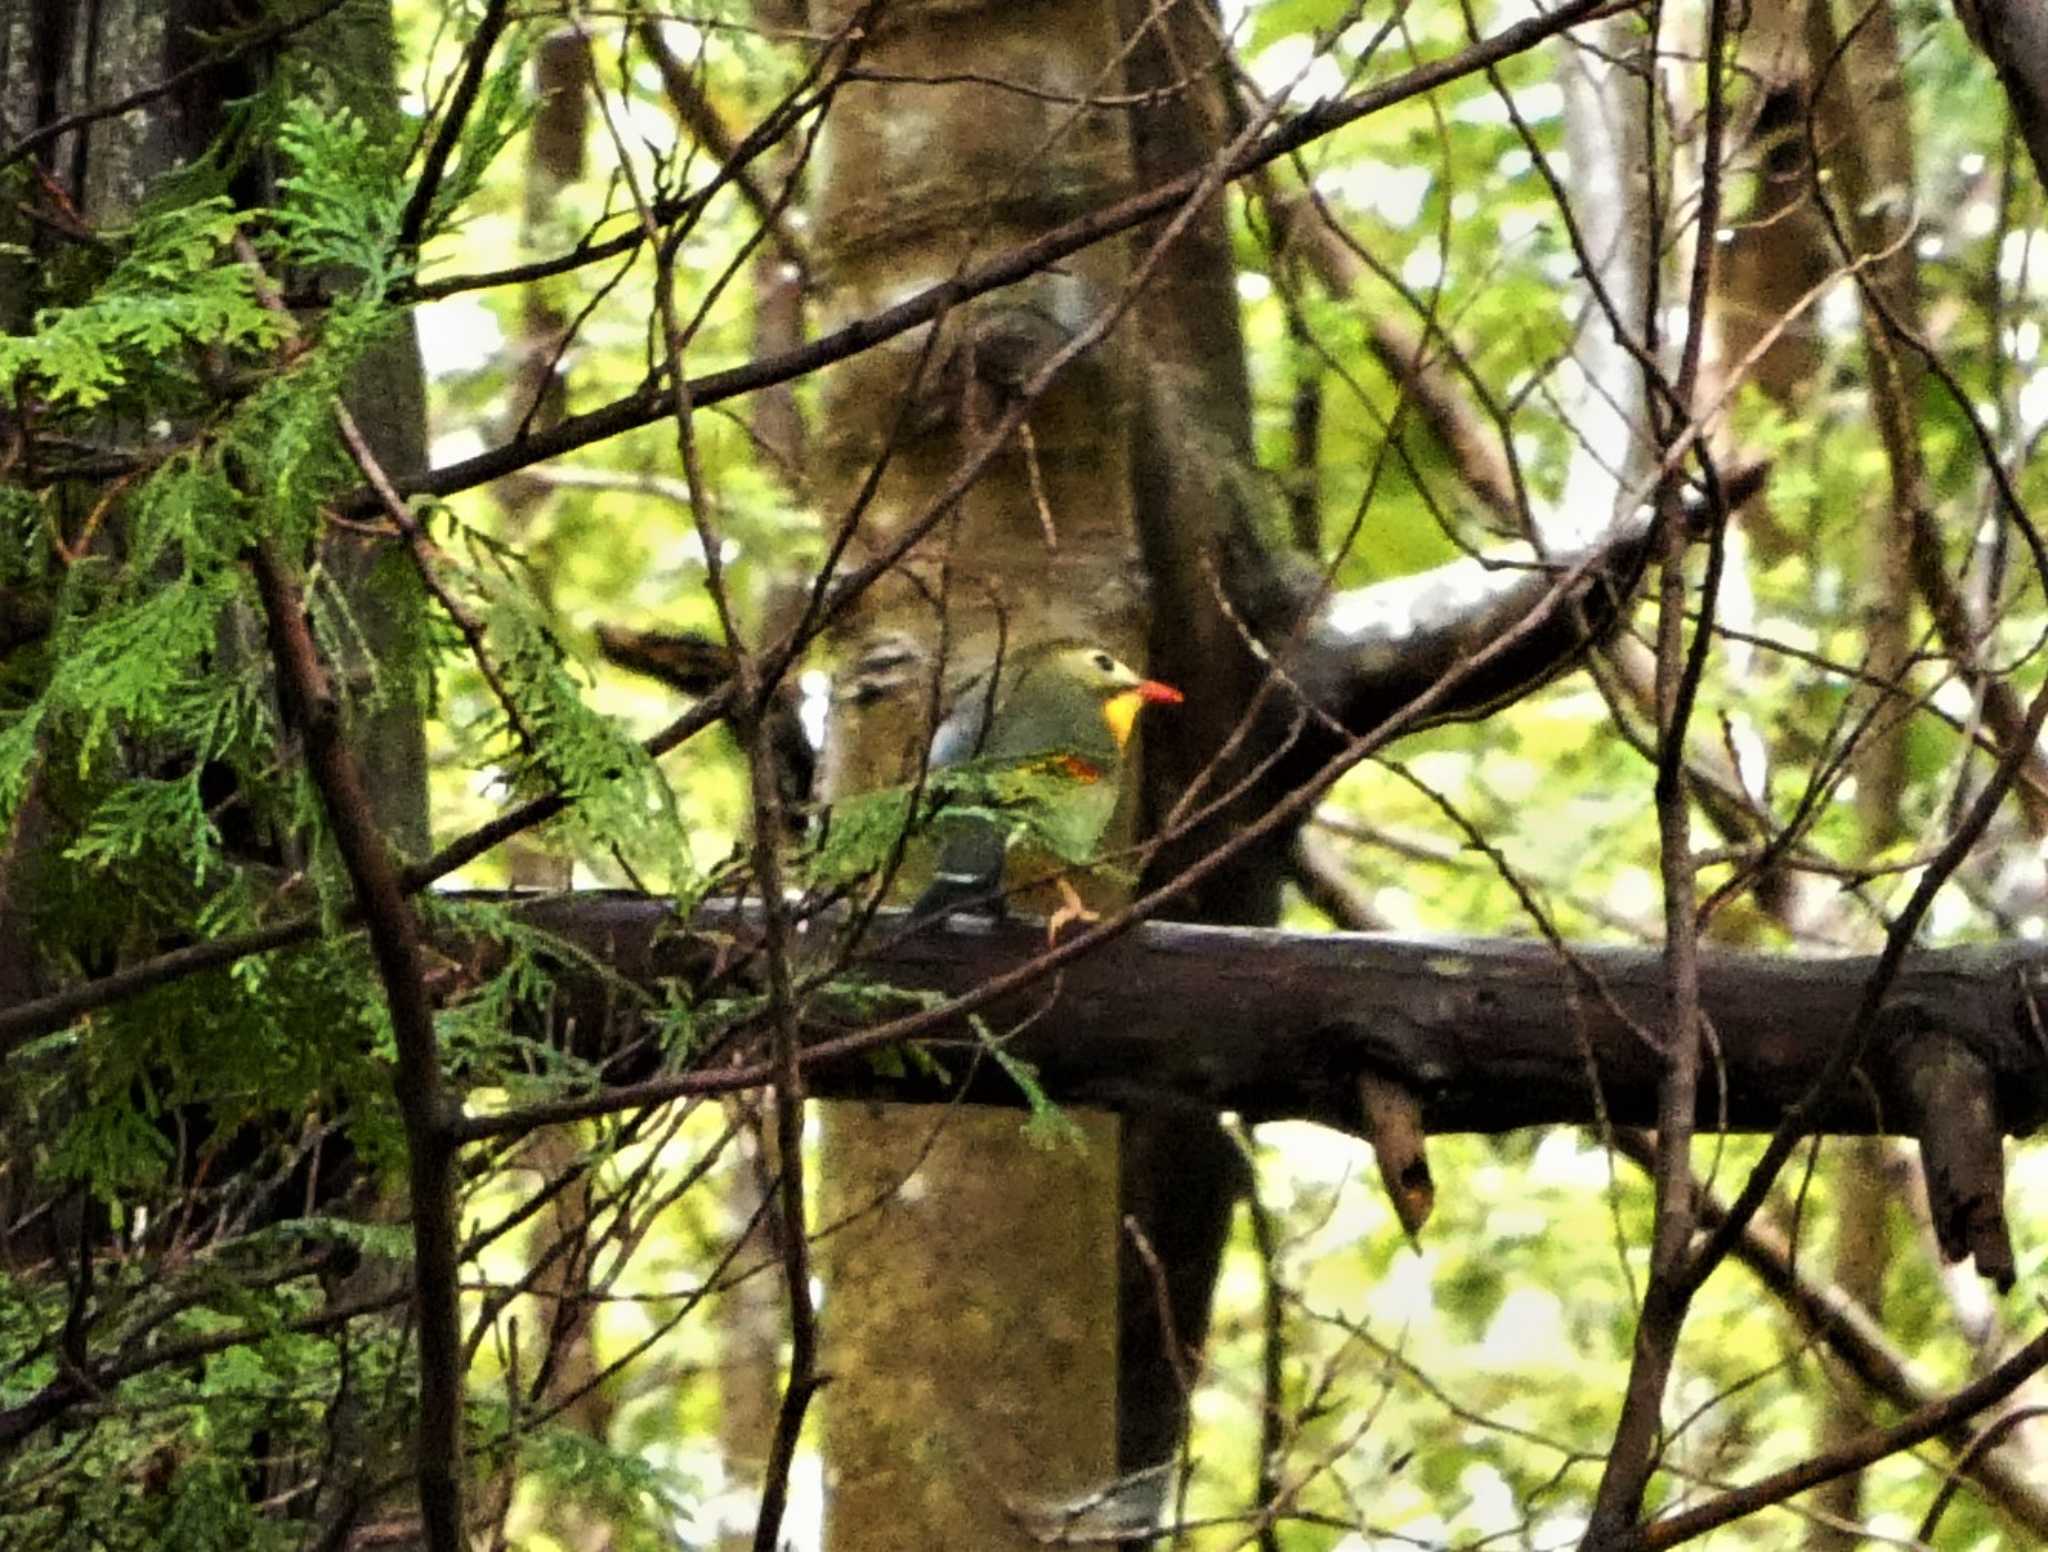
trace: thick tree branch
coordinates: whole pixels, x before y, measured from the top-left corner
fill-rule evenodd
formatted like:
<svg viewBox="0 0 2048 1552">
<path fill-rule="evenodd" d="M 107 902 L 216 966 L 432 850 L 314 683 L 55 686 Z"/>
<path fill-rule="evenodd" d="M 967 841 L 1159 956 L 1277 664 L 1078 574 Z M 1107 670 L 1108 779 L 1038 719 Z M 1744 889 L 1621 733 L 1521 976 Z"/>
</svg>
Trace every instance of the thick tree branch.
<svg viewBox="0 0 2048 1552">
<path fill-rule="evenodd" d="M 1419 725 L 1478 718 L 1533 691 L 1579 663 L 1613 631 L 1635 590 L 1652 536 L 1653 515 L 1645 509 L 1586 548 L 1539 559 L 1526 544 L 1350 591 L 1333 598 L 1311 630 L 1305 661 L 1294 670 L 1317 700 L 1354 733 L 1371 727 L 1543 605 L 1559 574 L 1582 570 L 1570 607 L 1553 609 L 1538 629 L 1527 632 L 1512 651 L 1499 653 L 1435 705 Z M 1767 470 L 1755 464 L 1723 479 L 1722 504 L 1731 509 L 1760 487 Z M 1704 508 L 1689 512 L 1688 521 L 1705 521 Z"/>
<path fill-rule="evenodd" d="M 1064 1105 L 1189 1100 L 1259 1120 L 1295 1117 L 1359 1133 L 1358 1076 L 1371 1069 L 1411 1085 L 1431 1134 L 1594 1122 L 1596 1093 L 1617 1126 L 1653 1121 L 1661 1055 L 1642 1035 L 1661 1018 L 1666 974 L 1656 951 L 1580 947 L 1575 971 L 1542 942 L 1403 938 L 1145 923 L 1062 966 L 1049 1017 L 1045 976 L 1017 979 L 1044 946 L 1036 923 L 968 924 L 893 938 L 904 917 L 886 912 L 856 966 L 864 981 L 952 998 L 1005 977 L 1012 987 L 980 1011 L 993 1031 L 1024 1024 L 1005 1048 L 1036 1065 L 1047 1092 Z M 1873 1043 L 1859 1078 L 1839 1085 L 1807 1117 L 1815 1132 L 1897 1130 L 1909 1124 L 1905 1055 L 1924 1028 L 1965 1043 L 1992 1072 L 1999 1125 L 2022 1133 L 2048 1117 L 2048 1057 L 2034 1035 L 2048 955 L 2029 945 L 1937 950 L 1908 958 L 1885 999 L 1887 1038 Z M 1855 1015 L 1880 958 L 1799 959 L 1706 952 L 1700 963 L 1701 1004 L 1718 1042 L 1701 1082 L 1699 1125 L 1767 1131 L 1804 1095 Z M 745 984 L 759 934 L 752 917 L 712 908 L 682 931 L 665 901 L 595 891 L 523 905 L 525 919 L 578 945 L 634 984 L 706 987 L 716 972 Z M 475 1138 L 693 1093 L 726 1092 L 776 1082 L 776 1066 L 743 1030 L 694 1070 L 660 1075 L 517 1115 L 473 1114 L 459 1129 Z M 885 1075 L 865 1060 L 882 1036 L 814 986 L 804 998 L 805 1080 L 817 1095 L 933 1099 L 948 1091 L 927 1074 Z M 636 1018 L 596 990 L 564 1001 L 583 1055 L 603 1058 L 638 1037 Z M 976 1048 L 957 1018 L 918 1026 L 941 1047 Z M 972 1095 L 1012 1104 L 1018 1098 L 999 1073 L 974 1078 Z M 446 943 L 445 950 L 481 971 L 490 952 Z M 829 942 L 827 923 L 815 921 L 805 941 Z"/>
</svg>

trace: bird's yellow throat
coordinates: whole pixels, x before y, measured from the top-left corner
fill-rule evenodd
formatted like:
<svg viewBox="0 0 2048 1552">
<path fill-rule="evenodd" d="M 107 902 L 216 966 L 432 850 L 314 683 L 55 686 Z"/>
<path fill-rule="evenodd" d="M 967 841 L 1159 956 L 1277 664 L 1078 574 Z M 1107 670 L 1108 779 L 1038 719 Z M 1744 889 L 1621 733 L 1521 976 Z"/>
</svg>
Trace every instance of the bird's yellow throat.
<svg viewBox="0 0 2048 1552">
<path fill-rule="evenodd" d="M 1178 703 L 1183 699 L 1179 692 L 1157 681 L 1148 680 L 1103 702 L 1103 717 L 1120 751 L 1127 745 L 1140 710 L 1148 703 Z"/>
<path fill-rule="evenodd" d="M 1136 688 L 1110 698 L 1103 705 L 1104 719 L 1120 749 L 1127 745 L 1139 713 L 1145 703 L 1145 698 Z"/>
</svg>

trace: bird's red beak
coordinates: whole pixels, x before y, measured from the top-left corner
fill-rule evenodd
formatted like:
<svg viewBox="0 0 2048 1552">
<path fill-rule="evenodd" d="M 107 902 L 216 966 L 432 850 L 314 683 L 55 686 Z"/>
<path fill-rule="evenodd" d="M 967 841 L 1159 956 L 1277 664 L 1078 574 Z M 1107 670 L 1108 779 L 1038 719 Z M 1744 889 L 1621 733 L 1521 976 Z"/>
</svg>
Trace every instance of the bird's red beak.
<svg viewBox="0 0 2048 1552">
<path fill-rule="evenodd" d="M 1137 693 L 1146 704 L 1180 704 L 1184 699 L 1183 695 L 1175 688 L 1162 682 L 1154 680 L 1146 680 L 1137 685 Z"/>
</svg>

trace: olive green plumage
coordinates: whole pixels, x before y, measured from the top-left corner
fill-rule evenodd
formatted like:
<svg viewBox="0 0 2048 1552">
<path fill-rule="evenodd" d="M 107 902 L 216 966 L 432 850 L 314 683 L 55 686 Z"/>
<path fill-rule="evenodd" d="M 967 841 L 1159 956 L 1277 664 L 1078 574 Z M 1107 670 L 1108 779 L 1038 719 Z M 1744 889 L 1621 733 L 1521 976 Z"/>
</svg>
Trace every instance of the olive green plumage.
<svg viewBox="0 0 2048 1552">
<path fill-rule="evenodd" d="M 1013 842 L 1045 855 L 1045 868 L 1091 862 L 1118 803 L 1126 746 L 1141 707 L 1181 699 L 1170 687 L 1144 679 L 1100 647 L 1062 639 L 1018 651 L 991 698 L 985 681 L 959 695 L 932 744 L 929 779 L 943 788 L 969 775 L 987 780 L 984 801 L 942 815 L 938 823 L 941 851 L 931 884 L 915 905 L 917 915 L 943 913 L 973 903 L 1000 914 L 1005 860 Z"/>
<path fill-rule="evenodd" d="M 915 878 L 934 846 L 939 853 L 930 884 L 914 909 L 929 916 L 971 906 L 1000 915 L 1006 859 L 1021 858 L 1013 871 L 1025 880 L 1092 863 L 1118 802 L 1127 741 L 1144 704 L 1179 701 L 1178 691 L 1142 678 L 1098 646 L 1059 639 L 1010 653 L 993 682 L 987 673 L 961 687 L 937 731 L 921 784 L 878 789 L 835 801 L 824 810 L 808 842 L 804 871 L 814 885 L 845 885 L 873 875 L 907 855 L 906 870 Z M 1084 913 L 1063 878 L 1064 920 Z"/>
</svg>

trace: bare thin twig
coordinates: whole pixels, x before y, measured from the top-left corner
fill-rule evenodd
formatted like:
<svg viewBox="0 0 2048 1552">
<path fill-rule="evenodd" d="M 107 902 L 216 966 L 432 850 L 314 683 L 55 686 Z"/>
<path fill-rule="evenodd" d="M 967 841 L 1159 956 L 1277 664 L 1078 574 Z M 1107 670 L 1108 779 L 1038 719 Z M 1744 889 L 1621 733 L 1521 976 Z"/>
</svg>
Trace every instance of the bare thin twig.
<svg viewBox="0 0 2048 1552">
<path fill-rule="evenodd" d="M 1347 97 L 1319 103 L 1233 151 L 1226 159 L 1085 216 L 791 351 L 695 379 L 689 386 L 690 401 L 700 407 L 807 374 L 931 321 L 971 298 L 1014 283 L 1079 250 L 1175 211 L 1207 187 L 1236 179 L 1364 118 L 1526 51 L 1541 42 L 1597 15 L 1626 13 L 1636 8 L 1634 0 L 1570 0 L 1553 11 L 1509 26 L 1464 50 Z M 660 420 L 670 413 L 670 393 L 656 380 L 612 402 L 522 440 L 397 482 L 400 494 L 448 494 L 492 481 L 527 466 Z M 344 516 L 366 516 L 378 509 L 375 494 L 364 490 L 342 500 L 337 506 Z M 506 271 L 492 283 L 529 278 L 525 272 Z"/>
<path fill-rule="evenodd" d="M 398 233 L 398 245 L 402 250 L 417 248 L 450 160 L 460 140 L 464 126 L 482 88 L 497 41 L 510 20 L 511 0 L 489 0 L 467 47 L 461 76 L 435 137 L 428 148 L 419 175 L 402 216 Z"/>
<path fill-rule="evenodd" d="M 1712 635 L 1712 612 L 1724 554 L 1725 508 L 1717 514 L 1698 620 L 1686 640 L 1689 585 L 1685 565 L 1692 540 L 1679 516 L 1680 492 L 1667 449 L 1687 419 L 1705 330 L 1725 113 L 1722 66 L 1727 37 L 1727 0 L 1711 0 L 1708 29 L 1706 122 L 1698 238 L 1688 305 L 1687 332 L 1671 415 L 1663 413 L 1653 392 L 1644 396 L 1668 454 L 1658 482 L 1662 547 L 1656 674 L 1658 716 L 1656 798 L 1663 893 L 1667 982 L 1650 1268 L 1638 1321 L 1623 1400 L 1582 1547 L 1603 1550 L 1635 1522 L 1657 1455 L 1661 1407 L 1693 1289 L 1687 1278 L 1691 1242 L 1697 1222 L 1697 1194 L 1690 1164 L 1690 1145 L 1697 1113 L 1703 1027 L 1700 1002 L 1697 866 L 1692 847 L 1686 738 Z M 1661 379 L 1647 362 L 1643 370 L 1652 387 Z M 1654 289 L 1644 305 L 1654 319 Z M 1656 90 L 1654 71 L 1644 89 Z"/>
<path fill-rule="evenodd" d="M 1835 1451 L 1813 1458 L 1648 1525 L 1634 1535 L 1616 1543 L 1617 1552 L 1662 1552 L 1766 1507 L 1778 1504 L 1825 1482 L 1911 1448 L 2004 1399 L 2048 1363 L 2048 1330 L 2043 1331 L 1999 1366 L 1971 1384 L 1888 1427 L 1873 1430 Z"/>
<path fill-rule="evenodd" d="M 459 1336 L 453 1169 L 457 1147 L 444 1129 L 446 1107 L 430 1001 L 425 988 L 421 935 L 390 849 L 378 831 L 360 766 L 343 738 L 339 703 L 311 633 L 300 588 L 266 539 L 251 554 L 287 712 L 304 737 L 306 757 L 364 916 L 391 1013 L 397 1056 L 394 1090 L 406 1131 L 414 1247 L 421 1394 L 416 1452 L 418 1490 L 427 1543 L 433 1552 L 462 1552 L 463 1525 L 460 1471 L 463 1373 Z"/>
</svg>

